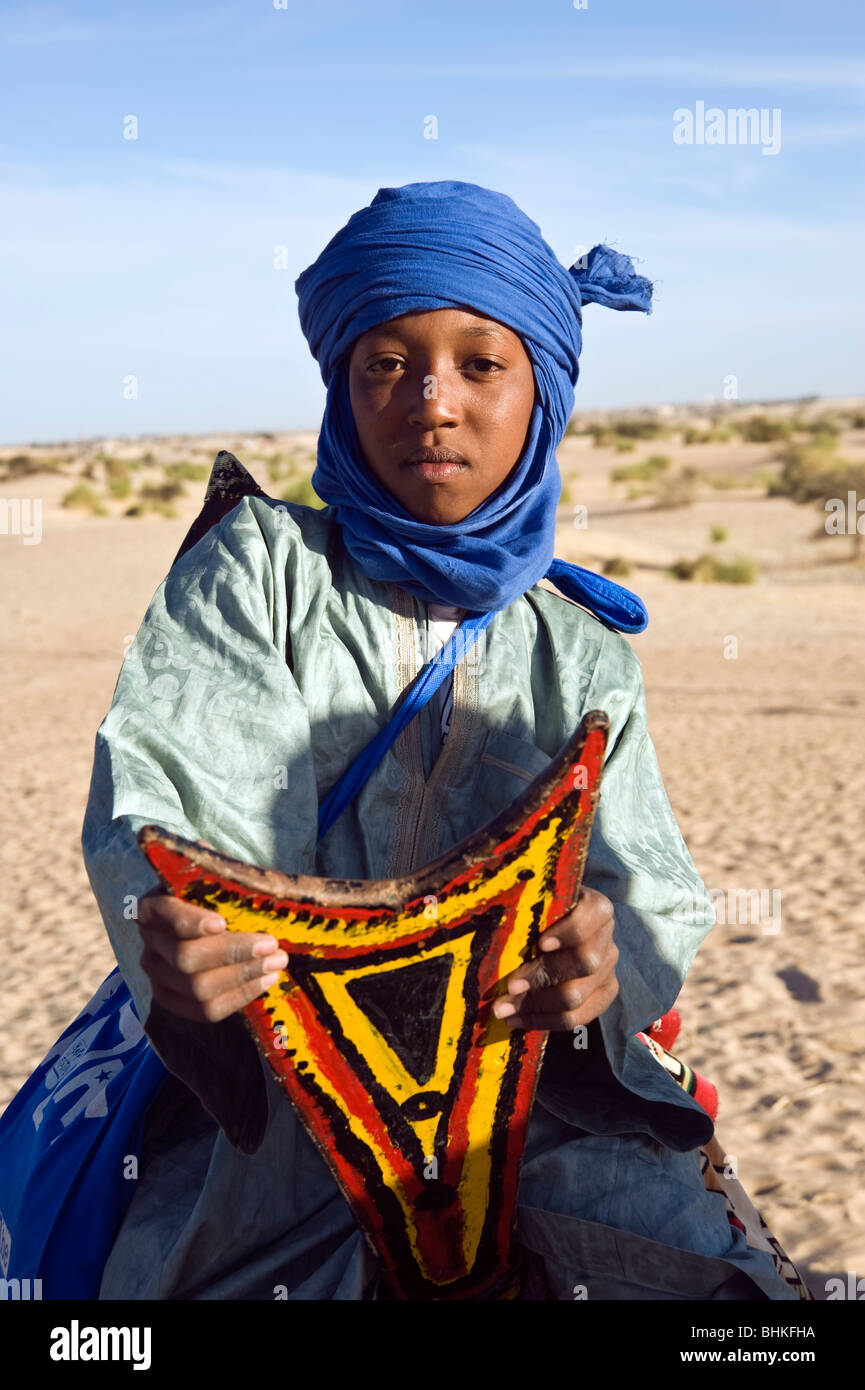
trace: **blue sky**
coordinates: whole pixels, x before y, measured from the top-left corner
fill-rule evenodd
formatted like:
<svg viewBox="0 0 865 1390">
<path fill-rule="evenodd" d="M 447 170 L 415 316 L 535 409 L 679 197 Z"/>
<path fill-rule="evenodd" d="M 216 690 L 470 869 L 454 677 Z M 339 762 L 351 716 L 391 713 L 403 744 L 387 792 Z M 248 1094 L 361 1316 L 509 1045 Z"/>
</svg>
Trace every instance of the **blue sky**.
<svg viewBox="0 0 865 1390">
<path fill-rule="evenodd" d="M 718 398 L 732 374 L 742 399 L 859 392 L 862 388 L 863 143 L 865 112 L 862 8 L 858 0 L 655 0 L 591 0 L 579 11 L 570 0 L 436 0 L 369 5 L 359 1 L 196 0 L 46 4 L 5 0 L 0 27 L 2 142 L 0 149 L 0 277 L 3 311 L 0 441 L 25 442 L 91 435 L 316 427 L 324 389 L 298 329 L 293 281 L 341 224 L 381 186 L 442 177 L 473 180 L 507 192 L 535 219 L 563 262 L 600 240 L 632 255 L 657 287 L 652 317 L 587 308 L 577 408 Z M 704 107 L 780 110 L 781 146 L 774 156 L 751 144 L 675 144 L 673 112 Z M 138 119 L 138 140 L 123 139 L 124 117 Z M 123 399 L 123 380 L 138 378 L 138 400 Z M 288 270 L 273 267 L 276 246 L 286 246 Z M 424 139 L 425 117 L 436 116 L 438 139 Z"/>
</svg>

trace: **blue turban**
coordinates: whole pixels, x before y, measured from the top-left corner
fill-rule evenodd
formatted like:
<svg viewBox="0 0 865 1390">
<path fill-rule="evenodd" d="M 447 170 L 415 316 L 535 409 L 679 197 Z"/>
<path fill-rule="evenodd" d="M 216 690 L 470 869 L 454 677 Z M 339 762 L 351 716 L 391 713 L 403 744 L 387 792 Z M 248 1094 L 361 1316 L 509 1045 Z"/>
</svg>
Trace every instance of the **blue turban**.
<svg viewBox="0 0 865 1390">
<path fill-rule="evenodd" d="M 482 612 L 501 610 L 544 577 L 611 627 L 640 632 L 649 621 L 642 601 L 630 591 L 591 571 L 554 559 L 555 522 L 562 485 L 555 454 L 570 417 L 579 367 L 583 303 L 595 302 L 610 308 L 650 311 L 652 287 L 625 256 L 599 244 L 569 270 L 560 263 L 534 223 L 505 195 L 465 182 L 439 181 L 380 189 L 370 205 L 355 213 L 296 282 L 301 327 L 328 389 L 313 485 L 320 498 L 335 507 L 347 548 L 366 575 L 397 584 L 422 599 Z M 524 450 L 506 482 L 461 522 L 436 526 L 416 520 L 377 480 L 364 461 L 350 405 L 347 364 L 353 340 L 369 329 L 407 312 L 464 307 L 500 321 L 520 336 L 533 367 L 537 394 Z"/>
</svg>

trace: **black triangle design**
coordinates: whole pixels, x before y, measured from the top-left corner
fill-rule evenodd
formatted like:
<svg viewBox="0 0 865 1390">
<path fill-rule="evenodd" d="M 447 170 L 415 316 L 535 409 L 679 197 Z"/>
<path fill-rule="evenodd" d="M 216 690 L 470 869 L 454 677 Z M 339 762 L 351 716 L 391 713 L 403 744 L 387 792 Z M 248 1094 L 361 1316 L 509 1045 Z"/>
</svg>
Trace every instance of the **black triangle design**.
<svg viewBox="0 0 865 1390">
<path fill-rule="evenodd" d="M 441 1027 L 441 1021 L 453 957 L 448 954 L 397 969 L 373 973 L 346 983 L 348 993 L 390 1045 L 406 1069 L 421 1085 L 426 1084 L 434 1073 Z"/>
</svg>

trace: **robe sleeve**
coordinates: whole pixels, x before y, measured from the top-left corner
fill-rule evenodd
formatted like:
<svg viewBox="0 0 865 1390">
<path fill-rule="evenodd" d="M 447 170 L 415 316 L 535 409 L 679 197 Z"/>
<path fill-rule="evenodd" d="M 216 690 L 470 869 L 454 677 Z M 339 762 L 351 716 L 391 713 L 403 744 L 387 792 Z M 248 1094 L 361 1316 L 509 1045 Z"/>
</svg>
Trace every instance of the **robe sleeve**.
<svg viewBox="0 0 865 1390">
<path fill-rule="evenodd" d="M 263 1138 L 269 1115 L 267 1075 L 239 1013 L 215 1024 L 180 1019 L 154 1003 L 149 980 L 140 964 L 142 943 L 136 920 L 138 899 L 161 882 L 136 843 L 136 831 L 150 822 L 250 862 L 293 869 L 280 830 L 287 814 L 278 804 L 275 770 L 287 768 L 295 796 L 291 818 L 291 845 L 315 842 L 317 796 L 309 748 L 309 720 L 286 659 L 287 603 L 285 566 L 276 583 L 270 543 L 260 523 L 264 503 L 245 500 L 177 562 L 157 591 L 123 663 L 111 707 L 97 734 L 92 778 L 81 840 L 86 870 L 121 970 L 153 1047 L 167 1067 L 194 1092 L 237 1148 L 253 1153 Z"/>
<path fill-rule="evenodd" d="M 634 1036 L 673 1006 L 699 947 L 715 920 L 714 909 L 688 850 L 667 796 L 647 723 L 645 691 L 639 660 L 629 649 L 623 685 L 627 695 L 626 715 L 606 759 L 599 804 L 589 848 L 584 883 L 605 894 L 614 903 L 616 943 L 620 952 L 617 968 L 619 995 L 599 1019 L 608 1058 L 617 1076 L 633 1091 L 646 1095 L 645 1077 L 661 1070 L 654 1061 L 646 1072 L 647 1051 Z"/>
</svg>

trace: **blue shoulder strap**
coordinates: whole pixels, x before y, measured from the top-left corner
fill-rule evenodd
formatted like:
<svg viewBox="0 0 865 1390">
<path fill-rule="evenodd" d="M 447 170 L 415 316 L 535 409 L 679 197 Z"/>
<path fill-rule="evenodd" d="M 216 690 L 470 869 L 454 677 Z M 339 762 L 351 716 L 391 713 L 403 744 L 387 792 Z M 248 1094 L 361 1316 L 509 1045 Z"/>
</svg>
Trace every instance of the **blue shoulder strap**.
<svg viewBox="0 0 865 1390">
<path fill-rule="evenodd" d="M 381 760 L 406 726 L 431 698 L 459 662 L 477 642 L 481 632 L 495 616 L 495 611 L 466 617 L 443 647 L 419 674 L 397 711 L 342 775 L 321 804 L 318 825 L 319 842 L 347 806 L 359 792 Z M 643 631 L 648 622 L 647 612 L 641 598 L 609 579 L 576 565 L 554 558 L 546 576 L 570 598 L 590 609 L 608 628 L 633 633 Z"/>
<path fill-rule="evenodd" d="M 371 741 L 343 774 L 321 803 L 318 826 L 319 842 L 343 811 L 359 792 L 383 757 L 406 726 L 429 701 L 447 677 L 474 646 L 483 630 L 494 617 L 494 611 L 465 618 L 441 649 L 421 671 L 409 689 L 404 700 L 387 724 Z"/>
</svg>

